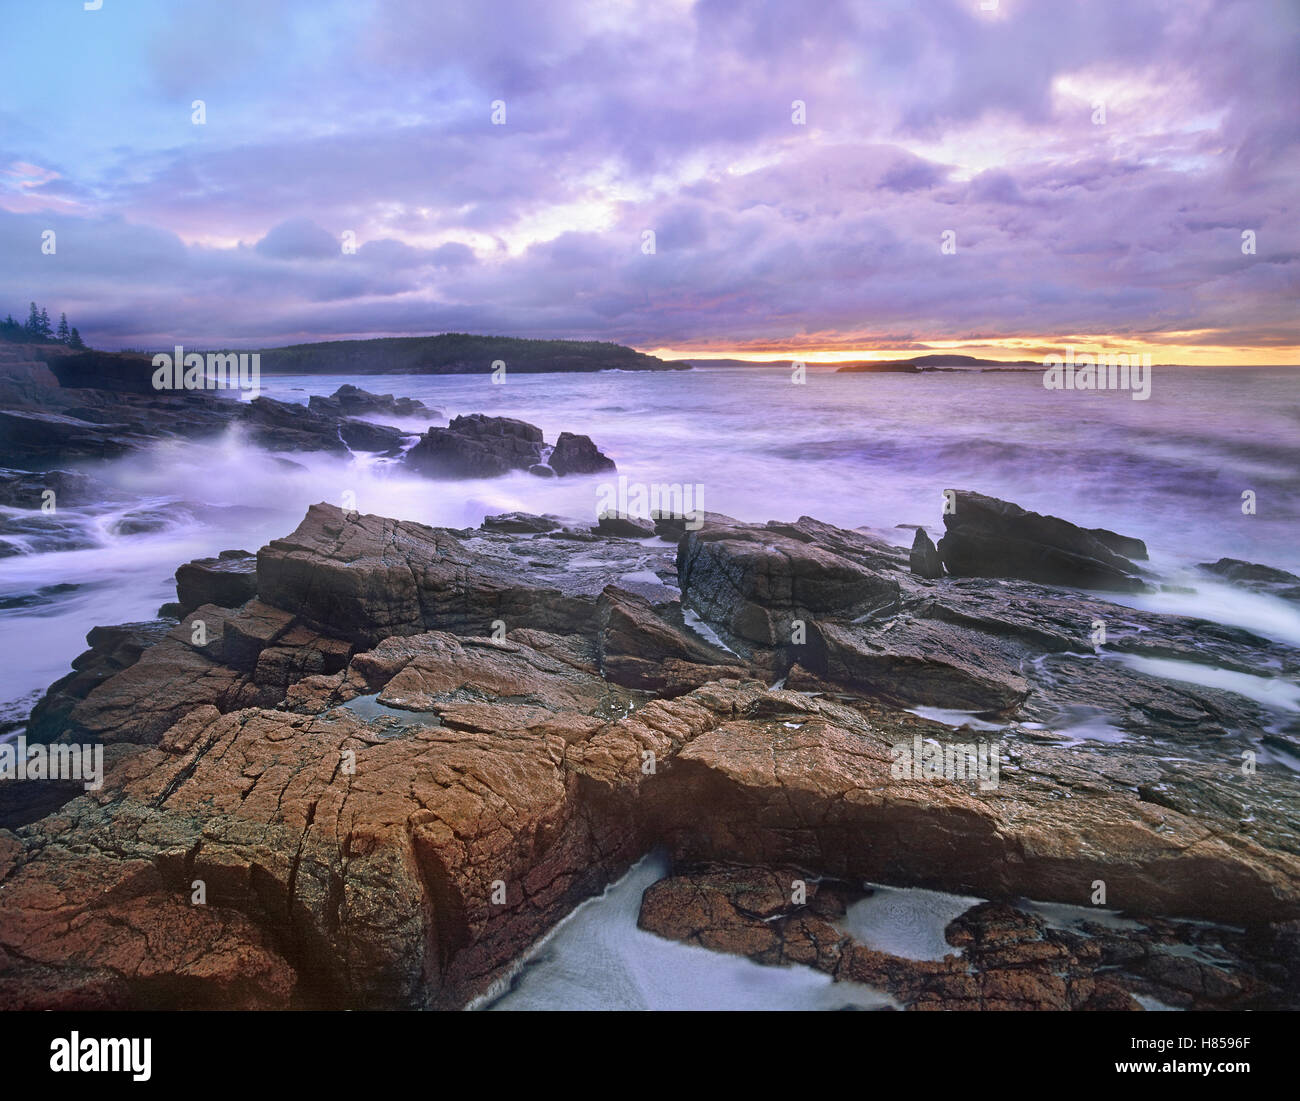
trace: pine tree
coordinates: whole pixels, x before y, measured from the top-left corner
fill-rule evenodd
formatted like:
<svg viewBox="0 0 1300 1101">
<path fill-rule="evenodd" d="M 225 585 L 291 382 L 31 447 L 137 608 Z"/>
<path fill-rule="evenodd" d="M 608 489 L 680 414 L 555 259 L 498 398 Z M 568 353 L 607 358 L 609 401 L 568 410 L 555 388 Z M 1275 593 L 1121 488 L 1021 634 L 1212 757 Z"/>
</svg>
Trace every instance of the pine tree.
<svg viewBox="0 0 1300 1101">
<path fill-rule="evenodd" d="M 30 309 L 29 316 L 25 324 L 25 331 L 28 336 L 34 339 L 39 338 L 40 326 L 40 316 L 34 301 L 30 303 Z"/>
<path fill-rule="evenodd" d="M 42 306 L 39 317 L 39 335 L 42 340 L 50 340 L 53 335 L 53 330 L 46 309 Z"/>
<path fill-rule="evenodd" d="M 61 312 L 60 319 L 56 334 L 56 338 L 60 343 L 67 344 L 70 337 L 70 333 L 66 315 L 66 312 Z"/>
<path fill-rule="evenodd" d="M 86 347 L 76 327 L 72 327 L 70 331 L 69 347 L 83 351 Z"/>
</svg>

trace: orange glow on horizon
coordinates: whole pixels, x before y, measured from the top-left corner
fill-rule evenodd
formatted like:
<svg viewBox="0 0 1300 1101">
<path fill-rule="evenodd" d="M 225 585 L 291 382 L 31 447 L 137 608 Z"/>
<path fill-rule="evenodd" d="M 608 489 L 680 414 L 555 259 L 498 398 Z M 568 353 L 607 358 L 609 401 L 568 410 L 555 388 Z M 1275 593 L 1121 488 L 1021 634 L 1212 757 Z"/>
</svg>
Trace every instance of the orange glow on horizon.
<svg viewBox="0 0 1300 1101">
<path fill-rule="evenodd" d="M 900 347 L 896 345 L 827 347 L 826 333 L 816 343 L 753 341 L 731 346 L 707 344 L 637 349 L 663 359 L 728 359 L 758 363 L 787 364 L 795 359 L 810 364 L 837 364 L 861 361 L 901 361 L 929 355 L 956 354 L 1003 361 L 1027 360 L 1040 365 L 1047 355 L 1063 355 L 1067 347 L 1073 347 L 1076 354 L 1150 354 L 1153 365 L 1218 366 L 1300 366 L 1300 344 L 1263 347 L 1239 347 L 1184 342 L 1203 333 L 1165 333 L 1166 339 L 1109 339 L 1087 334 L 1050 339 L 1034 337 L 1007 338 L 993 342 L 937 340 Z"/>
</svg>

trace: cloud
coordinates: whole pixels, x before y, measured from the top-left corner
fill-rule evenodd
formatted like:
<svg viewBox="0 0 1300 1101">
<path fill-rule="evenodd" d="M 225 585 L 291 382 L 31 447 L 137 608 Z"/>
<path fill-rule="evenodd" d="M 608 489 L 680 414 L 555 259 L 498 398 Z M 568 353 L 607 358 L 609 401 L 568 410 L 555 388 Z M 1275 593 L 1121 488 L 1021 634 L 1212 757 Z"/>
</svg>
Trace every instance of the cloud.
<svg viewBox="0 0 1300 1101">
<path fill-rule="evenodd" d="M 377 7 L 330 1 L 279 5 L 272 17 L 205 1 L 132 14 L 147 67 L 83 89 L 87 101 L 116 98 L 132 108 L 103 140 L 51 126 L 15 126 L 0 156 L 0 240 L 13 260 L 0 275 L 1 310 L 40 297 L 72 303 L 91 342 L 171 343 L 173 331 L 210 342 L 263 343 L 285 338 L 453 329 L 624 340 L 644 347 L 775 342 L 810 333 L 829 343 L 1081 332 L 1147 335 L 1210 331 L 1226 344 L 1300 345 L 1294 310 L 1300 237 L 1293 214 L 1300 142 L 1294 92 L 1300 16 L 1293 4 L 1155 0 L 1003 0 L 992 17 L 973 0 L 861 3 L 833 0 L 812 10 L 771 2 L 537 4 L 514 0 L 470 6 L 401 0 Z M 53 72 L 37 65 L 14 74 L 14 118 L 40 122 Z M 189 98 L 207 98 L 210 125 L 188 124 Z M 42 229 L 58 230 L 57 258 L 39 252 Z M 1258 253 L 1241 252 L 1241 230 L 1256 231 Z M 490 104 L 505 99 L 507 124 L 493 126 Z M 956 233 L 956 255 L 940 251 L 944 231 Z M 339 242 L 350 229 L 360 248 L 344 255 Z M 792 101 L 806 103 L 806 125 L 792 120 Z M 641 251 L 645 229 L 657 235 L 654 255 Z M 58 92 L 76 92 L 73 72 Z"/>
<path fill-rule="evenodd" d="M 341 253 L 340 242 L 308 218 L 302 217 L 282 222 L 273 227 L 254 247 L 262 255 L 278 259 L 332 259 Z"/>
</svg>

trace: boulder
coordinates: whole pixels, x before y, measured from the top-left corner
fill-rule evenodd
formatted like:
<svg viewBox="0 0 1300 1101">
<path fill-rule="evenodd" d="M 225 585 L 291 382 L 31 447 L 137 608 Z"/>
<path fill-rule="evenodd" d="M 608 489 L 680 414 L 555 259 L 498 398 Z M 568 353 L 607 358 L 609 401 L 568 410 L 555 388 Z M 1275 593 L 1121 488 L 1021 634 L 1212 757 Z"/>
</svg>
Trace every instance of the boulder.
<svg viewBox="0 0 1300 1101">
<path fill-rule="evenodd" d="M 601 452 L 588 436 L 561 432 L 549 459 L 549 464 L 557 475 L 586 474 L 617 470 L 615 463 Z"/>
<path fill-rule="evenodd" d="M 912 574 L 928 579 L 937 579 L 943 576 L 943 564 L 938 551 L 926 532 L 924 528 L 917 528 L 909 557 L 909 563 Z"/>
<path fill-rule="evenodd" d="M 677 568 L 683 603 L 737 638 L 766 647 L 788 646 L 795 635 L 797 619 L 806 621 L 822 613 L 850 616 L 895 607 L 901 594 L 896 579 L 814 542 L 758 525 L 714 526 L 707 523 L 698 531 L 686 531 L 677 549 Z"/>
<path fill-rule="evenodd" d="M 1300 602 L 1300 577 L 1287 571 L 1238 559 L 1224 557 L 1213 563 L 1201 563 L 1198 568 L 1248 590 L 1277 597 L 1294 602 Z"/>
<path fill-rule="evenodd" d="M 335 418 L 354 417 L 370 413 L 379 413 L 410 417 L 440 417 L 442 413 L 428 407 L 421 401 L 407 397 L 396 398 L 391 394 L 376 395 L 351 384 L 343 384 L 329 397 L 313 395 L 309 398 L 308 407 L 311 411 Z"/>
<path fill-rule="evenodd" d="M 176 572 L 177 596 L 181 615 L 185 615 L 202 604 L 212 604 L 225 608 L 238 608 L 252 598 L 257 592 L 256 556 L 249 551 L 224 551 L 219 557 L 195 560 L 178 568 Z"/>
<path fill-rule="evenodd" d="M 172 621 L 160 620 L 92 628 L 86 637 L 88 649 L 72 660 L 72 671 L 54 683 L 32 709 L 26 731 L 29 741 L 50 742 L 67 731 L 71 711 L 96 687 L 137 662 L 144 652 L 164 639 L 175 625 Z"/>
<path fill-rule="evenodd" d="M 490 634 L 494 621 L 503 620 L 510 628 L 530 626 L 545 630 L 580 631 L 594 622 L 595 596 L 572 596 L 548 585 L 531 585 L 515 564 L 482 560 L 446 530 L 366 515 L 346 514 L 337 507 L 321 503 L 311 507 L 299 528 L 287 538 L 272 541 L 258 552 L 258 594 L 263 602 L 292 612 L 317 630 L 368 647 L 391 635 L 415 634 L 434 628 L 468 634 Z"/>
<path fill-rule="evenodd" d="M 562 525 L 561 519 L 555 516 L 539 515 L 516 511 L 486 517 L 481 525 L 484 529 L 510 533 L 543 533 L 558 530 Z"/>
<path fill-rule="evenodd" d="M 526 470 L 541 461 L 542 432 L 537 427 L 515 419 L 472 414 L 457 417 L 445 428 L 432 427 L 405 455 L 404 463 L 425 476 L 444 479 L 494 477 L 516 470 Z"/>
<path fill-rule="evenodd" d="M 8 462 L 29 464 L 34 466 L 86 458 L 112 458 L 129 452 L 143 442 L 127 423 L 94 423 L 75 417 L 50 412 L 7 410 L 0 412 L 0 452 Z"/>
<path fill-rule="evenodd" d="M 0 468 L 0 504 L 8 507 L 26 509 L 41 509 L 47 499 L 44 495 L 48 491 L 53 491 L 55 506 L 85 504 L 92 499 L 93 482 L 89 476 L 81 472 L 68 470 L 52 470 L 34 473 Z"/>
<path fill-rule="evenodd" d="M 611 513 L 602 513 L 594 530 L 599 534 L 613 537 L 637 539 L 654 537 L 657 531 L 651 521 L 631 516 L 623 516 Z"/>
<path fill-rule="evenodd" d="M 378 452 L 391 456 L 400 453 L 407 436 L 398 429 L 358 419 L 346 418 L 339 423 L 338 433 L 347 447 L 355 451 Z"/>
<path fill-rule="evenodd" d="M 1029 695 L 1030 687 L 1019 671 L 1020 649 L 994 637 L 956 625 L 922 619 L 891 623 L 886 631 L 876 627 L 819 621 L 814 629 L 824 658 L 803 659 L 832 681 L 905 707 L 918 704 L 956 710 L 998 713 L 1009 711 Z"/>
<path fill-rule="evenodd" d="M 956 576 L 1009 577 L 1089 589 L 1131 592 L 1146 589 L 1134 563 L 1116 551 L 1098 535 L 1059 518 L 1032 513 L 1012 503 L 967 491 L 955 491 L 952 511 L 944 515 L 946 534 L 939 540 L 938 551 L 949 574 Z M 1104 533 L 1111 543 L 1123 538 Z"/>
<path fill-rule="evenodd" d="M 711 680 L 726 677 L 743 677 L 750 673 L 741 659 L 707 643 L 661 617 L 647 599 L 614 586 L 608 586 L 601 594 L 597 609 L 597 643 L 601 671 L 610 681 L 631 687 L 656 691 L 669 696 L 679 695 Z"/>
<path fill-rule="evenodd" d="M 242 417 L 248 428 L 249 438 L 255 443 L 270 450 L 295 451 L 325 451 L 346 454 L 348 448 L 340 437 L 339 424 L 335 419 L 313 412 L 306 406 L 260 396 L 239 406 Z"/>
</svg>

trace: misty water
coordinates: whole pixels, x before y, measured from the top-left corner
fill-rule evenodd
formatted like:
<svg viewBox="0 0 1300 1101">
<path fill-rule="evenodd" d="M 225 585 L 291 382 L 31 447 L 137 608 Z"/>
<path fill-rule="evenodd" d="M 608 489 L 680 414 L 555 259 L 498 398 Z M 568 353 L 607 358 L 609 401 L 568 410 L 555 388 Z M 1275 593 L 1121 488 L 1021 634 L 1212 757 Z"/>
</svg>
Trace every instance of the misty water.
<svg viewBox="0 0 1300 1101">
<path fill-rule="evenodd" d="M 263 394 L 300 403 L 352 381 L 369 390 L 419 398 L 448 417 L 473 412 L 519 417 L 540 426 L 550 442 L 563 430 L 589 434 L 632 483 L 694 484 L 702 508 L 756 521 L 812 516 L 837 525 L 875 527 L 907 546 L 912 534 L 896 524 L 923 524 L 939 535 L 943 488 L 971 488 L 1089 526 L 1103 526 L 1147 540 L 1155 570 L 1196 590 L 1130 598 L 1131 603 L 1247 626 L 1267 636 L 1300 644 L 1300 610 L 1272 597 L 1255 596 L 1191 573 L 1193 564 L 1229 555 L 1298 572 L 1300 560 L 1295 534 L 1300 505 L 1300 374 L 1288 369 L 1156 369 L 1149 401 L 1135 401 L 1128 392 L 1045 391 L 1037 373 L 840 374 L 812 366 L 803 385 L 792 384 L 789 368 L 704 366 L 688 372 L 508 375 L 503 385 L 486 376 L 280 376 L 263 379 Z M 19 721 L 44 687 L 66 672 L 92 626 L 153 618 L 160 604 L 174 598 L 173 570 L 182 562 L 230 548 L 253 549 L 292 530 L 314 501 L 342 504 L 351 492 L 360 511 L 454 527 L 475 526 L 488 514 L 517 509 L 590 520 L 596 513 L 603 476 L 543 479 L 524 473 L 488 480 L 437 483 L 370 455 L 293 454 L 290 463 L 249 445 L 233 432 L 214 440 L 162 443 L 141 454 L 87 467 L 112 488 L 100 504 L 22 515 L 26 532 L 9 540 L 22 552 L 0 558 L 0 615 L 7 659 L 0 676 L 1 718 Z M 1254 516 L 1241 511 L 1244 489 L 1258 497 Z M 396 423 L 414 434 L 430 426 L 421 418 Z"/>
</svg>

